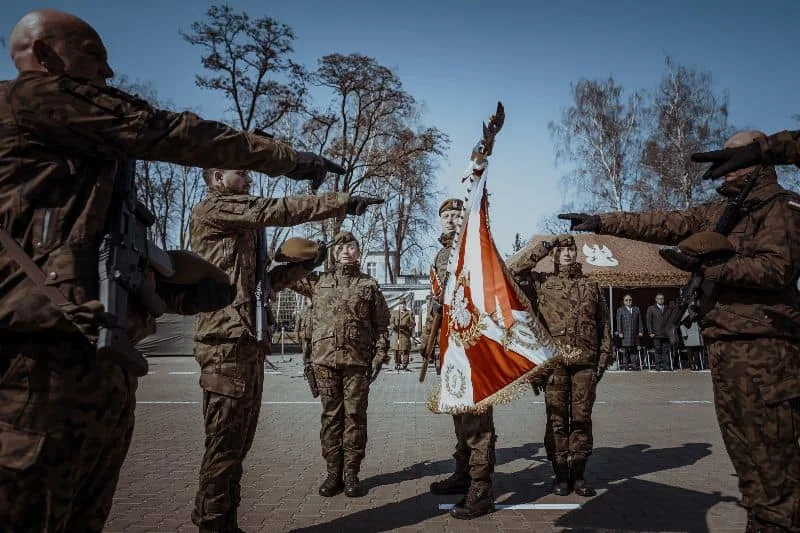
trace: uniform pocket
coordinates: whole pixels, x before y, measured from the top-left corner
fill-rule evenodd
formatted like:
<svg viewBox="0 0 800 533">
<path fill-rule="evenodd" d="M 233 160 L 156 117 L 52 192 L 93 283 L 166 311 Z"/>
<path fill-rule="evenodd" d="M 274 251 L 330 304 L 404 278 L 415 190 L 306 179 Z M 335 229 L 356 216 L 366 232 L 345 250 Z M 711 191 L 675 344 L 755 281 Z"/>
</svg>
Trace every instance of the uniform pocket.
<svg viewBox="0 0 800 533">
<path fill-rule="evenodd" d="M 239 398 L 243 397 L 246 391 L 246 385 L 244 380 L 237 378 L 214 373 L 202 373 L 200 377 L 200 384 L 203 389 L 214 393 L 234 398 Z"/>
<path fill-rule="evenodd" d="M 16 428 L 4 422 L 0 422 L 0 468 L 15 470 L 26 470 L 36 463 L 43 448 L 45 438 L 45 434 L 38 433 L 31 431 Z"/>
</svg>

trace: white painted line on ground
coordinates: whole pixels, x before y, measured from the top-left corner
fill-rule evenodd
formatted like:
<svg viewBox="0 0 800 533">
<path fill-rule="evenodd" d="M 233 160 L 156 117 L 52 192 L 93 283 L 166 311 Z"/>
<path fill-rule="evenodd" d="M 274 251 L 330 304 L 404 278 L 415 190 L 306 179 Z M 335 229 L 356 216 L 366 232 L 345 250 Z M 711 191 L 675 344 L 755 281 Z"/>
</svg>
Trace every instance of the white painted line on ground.
<svg viewBox="0 0 800 533">
<path fill-rule="evenodd" d="M 581 508 L 581 504 L 516 504 L 510 505 L 498 504 L 494 506 L 496 510 L 575 510 Z M 439 510 L 451 510 L 456 504 L 439 504 Z"/>
<path fill-rule="evenodd" d="M 412 401 L 396 401 L 392 403 L 395 404 L 418 404 L 423 405 L 427 403 L 428 402 Z"/>
<path fill-rule="evenodd" d="M 170 371 L 172 372 L 168 372 L 168 374 L 173 375 L 190 375 L 197 374 L 197 372 L 193 371 Z"/>
<path fill-rule="evenodd" d="M 713 403 L 712 401 L 708 400 L 672 400 L 668 402 L 674 404 L 709 404 Z"/>
<path fill-rule="evenodd" d="M 266 371 L 263 373 L 271 375 L 282 374 L 282 372 L 280 371 Z"/>
<path fill-rule="evenodd" d="M 199 404 L 199 401 L 137 401 L 137 404 Z"/>
<path fill-rule="evenodd" d="M 293 404 L 309 404 L 318 405 L 321 403 L 318 401 L 266 401 L 261 404 L 268 405 Z"/>
<path fill-rule="evenodd" d="M 152 375 L 158 373 L 155 371 L 148 371 L 148 374 L 146 375 Z"/>
<path fill-rule="evenodd" d="M 535 401 L 531 403 L 538 404 L 545 404 L 545 401 Z M 602 401 L 596 401 L 595 404 L 605 404 L 608 402 Z"/>
</svg>

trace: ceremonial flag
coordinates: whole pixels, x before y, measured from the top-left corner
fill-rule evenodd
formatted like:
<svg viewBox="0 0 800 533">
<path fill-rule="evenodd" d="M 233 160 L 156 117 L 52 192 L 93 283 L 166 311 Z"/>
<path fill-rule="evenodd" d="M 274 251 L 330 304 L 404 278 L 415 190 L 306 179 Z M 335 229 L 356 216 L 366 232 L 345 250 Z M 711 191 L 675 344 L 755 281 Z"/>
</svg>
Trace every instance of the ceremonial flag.
<svg viewBox="0 0 800 533">
<path fill-rule="evenodd" d="M 429 397 L 428 408 L 435 412 L 444 413 L 483 412 L 491 405 L 507 402 L 514 398 L 525 388 L 530 388 L 529 381 L 560 353 L 551 337 L 532 311 L 530 303 L 514 281 L 495 245 L 490 232 L 488 212 L 486 157 L 476 157 L 474 152 L 465 180 L 469 180 L 471 192 L 465 205 L 464 219 L 456 233 L 448 265 L 447 283 L 444 289 L 442 320 L 439 340 L 441 363 L 441 378 Z"/>
</svg>

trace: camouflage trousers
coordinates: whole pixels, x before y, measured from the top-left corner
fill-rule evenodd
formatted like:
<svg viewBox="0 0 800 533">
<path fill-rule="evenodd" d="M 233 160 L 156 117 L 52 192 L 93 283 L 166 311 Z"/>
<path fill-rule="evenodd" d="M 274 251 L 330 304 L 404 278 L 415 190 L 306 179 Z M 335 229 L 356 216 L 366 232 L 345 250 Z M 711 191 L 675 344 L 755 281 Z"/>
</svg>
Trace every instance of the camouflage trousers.
<svg viewBox="0 0 800 533">
<path fill-rule="evenodd" d="M 110 510 L 120 471 L 128 450 L 134 426 L 135 393 L 139 381 L 111 362 L 94 362 L 94 350 L 76 342 L 47 340 L 48 345 L 0 345 L 0 530 L 8 533 L 37 531 L 58 532 L 101 532 Z"/>
<path fill-rule="evenodd" d="M 738 477 L 743 506 L 749 509 L 760 518 L 794 531 L 800 531 L 800 393 L 795 384 L 800 371 L 800 347 L 794 340 L 768 339 L 713 341 L 707 342 L 717 416 L 724 442 Z M 776 381 L 777 376 L 785 377 L 784 381 Z"/>
<path fill-rule="evenodd" d="M 591 415 L 596 396 L 596 374 L 594 369 L 589 367 L 556 367 L 549 377 L 545 391 L 545 398 L 547 421 L 544 442 L 549 461 L 565 462 L 570 457 L 586 458 L 591 454 L 593 446 L 592 424 Z"/>
<path fill-rule="evenodd" d="M 491 475 L 494 471 L 495 457 L 496 434 L 493 419 L 493 411 L 490 407 L 487 412 L 480 414 L 463 414 L 453 415 L 454 428 L 457 440 L 455 452 L 453 456 L 456 462 L 456 474 L 461 474 L 470 477 L 473 482 L 480 482 L 491 484 Z"/>
<path fill-rule="evenodd" d="M 226 342 L 214 345 L 196 343 L 195 356 L 202 368 L 200 383 L 203 389 L 203 413 L 205 424 L 205 450 L 200 469 L 199 484 L 191 520 L 198 526 L 205 522 L 227 518 L 240 504 L 241 481 L 243 474 L 243 462 L 253 443 L 260 412 L 263 387 L 265 354 L 251 337 L 243 337 L 237 341 Z"/>
<path fill-rule="evenodd" d="M 402 350 L 394 349 L 395 366 L 400 366 L 404 368 L 407 367 L 410 361 L 410 350 Z"/>
<path fill-rule="evenodd" d="M 314 364 L 314 372 L 319 390 L 322 407 L 320 439 L 323 457 L 326 461 L 327 472 L 339 474 L 346 472 L 358 474 L 365 452 L 367 441 L 367 417 L 369 386 L 368 368 L 360 366 L 352 366 L 341 368 L 333 368 Z"/>
</svg>

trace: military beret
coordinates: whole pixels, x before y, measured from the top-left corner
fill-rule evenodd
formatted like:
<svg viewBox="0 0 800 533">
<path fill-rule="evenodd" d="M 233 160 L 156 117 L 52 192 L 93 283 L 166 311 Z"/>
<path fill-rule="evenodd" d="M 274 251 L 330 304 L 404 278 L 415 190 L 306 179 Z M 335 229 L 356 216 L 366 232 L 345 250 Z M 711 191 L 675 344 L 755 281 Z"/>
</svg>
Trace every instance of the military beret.
<svg viewBox="0 0 800 533">
<path fill-rule="evenodd" d="M 440 207 L 438 212 L 440 216 L 443 212 L 450 210 L 455 210 L 459 211 L 463 209 L 463 200 L 457 199 L 455 198 L 451 198 L 444 201 L 440 206 Z"/>
<path fill-rule="evenodd" d="M 354 242 L 359 243 L 355 237 L 351 232 L 347 231 L 343 231 L 336 234 L 333 238 L 331 242 L 331 246 L 347 244 L 347 243 Z"/>
<path fill-rule="evenodd" d="M 564 248 L 570 247 L 572 248 L 577 247 L 573 236 L 569 234 L 563 234 L 556 237 L 555 242 L 555 247 Z"/>
<path fill-rule="evenodd" d="M 206 278 L 211 278 L 220 283 L 230 283 L 230 279 L 227 273 L 213 264 L 207 261 L 197 254 L 186 250 L 171 250 L 167 252 L 173 262 L 175 269 L 175 273 L 170 277 L 163 279 L 169 283 L 183 285 L 188 285 L 195 284 Z"/>
<path fill-rule="evenodd" d="M 296 237 L 292 237 L 283 242 L 279 247 L 274 256 L 275 261 L 294 263 L 314 259 L 319 251 L 319 245 L 315 242 L 308 239 Z"/>
<path fill-rule="evenodd" d="M 712 231 L 703 231 L 695 234 L 685 239 L 677 245 L 678 249 L 683 253 L 690 256 L 697 257 L 712 255 L 719 257 L 723 256 L 729 258 L 735 254 L 735 250 L 728 238 L 719 233 Z"/>
</svg>

